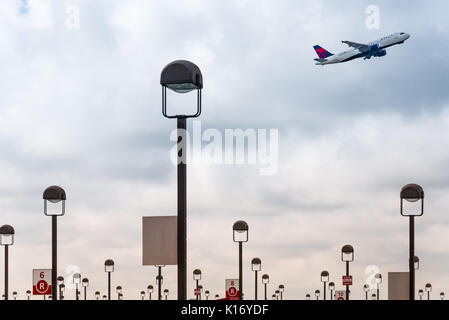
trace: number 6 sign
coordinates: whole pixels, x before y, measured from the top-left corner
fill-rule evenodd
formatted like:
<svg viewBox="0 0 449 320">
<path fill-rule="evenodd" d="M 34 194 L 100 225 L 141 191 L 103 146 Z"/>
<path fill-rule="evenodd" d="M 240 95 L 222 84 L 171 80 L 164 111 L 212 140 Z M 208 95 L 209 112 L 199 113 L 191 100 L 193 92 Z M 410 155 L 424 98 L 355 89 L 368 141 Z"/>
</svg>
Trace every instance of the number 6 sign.
<svg viewBox="0 0 449 320">
<path fill-rule="evenodd" d="M 51 269 L 33 269 L 33 295 L 51 295 L 52 293 L 51 278 Z"/>
</svg>

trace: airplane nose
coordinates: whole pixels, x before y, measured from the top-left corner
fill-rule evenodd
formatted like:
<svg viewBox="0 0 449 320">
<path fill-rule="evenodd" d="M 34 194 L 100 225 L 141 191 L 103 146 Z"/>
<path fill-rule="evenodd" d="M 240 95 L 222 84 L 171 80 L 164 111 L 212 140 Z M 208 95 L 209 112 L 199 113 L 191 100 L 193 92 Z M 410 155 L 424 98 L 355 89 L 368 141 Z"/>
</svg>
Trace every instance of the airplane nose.
<svg viewBox="0 0 449 320">
<path fill-rule="evenodd" d="M 406 40 L 410 38 L 410 34 L 406 34 Z"/>
</svg>

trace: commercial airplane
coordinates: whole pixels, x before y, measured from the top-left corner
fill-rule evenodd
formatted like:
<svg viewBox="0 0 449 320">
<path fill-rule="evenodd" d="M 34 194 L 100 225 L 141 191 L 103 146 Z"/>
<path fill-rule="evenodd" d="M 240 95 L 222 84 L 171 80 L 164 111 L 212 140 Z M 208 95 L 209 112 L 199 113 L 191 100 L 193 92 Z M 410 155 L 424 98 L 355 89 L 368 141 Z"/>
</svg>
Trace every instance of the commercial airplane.
<svg viewBox="0 0 449 320">
<path fill-rule="evenodd" d="M 340 63 L 346 62 L 358 58 L 371 59 L 371 57 L 384 57 L 387 53 L 385 49 L 392 46 L 403 43 L 410 38 L 409 34 L 402 32 L 398 33 L 395 33 L 375 41 L 368 44 L 362 44 L 349 41 L 341 41 L 344 43 L 353 48 L 353 49 L 339 53 L 340 54 L 335 55 L 317 45 L 314 48 L 319 58 L 313 60 L 317 61 L 316 65 L 322 65 Z"/>
</svg>

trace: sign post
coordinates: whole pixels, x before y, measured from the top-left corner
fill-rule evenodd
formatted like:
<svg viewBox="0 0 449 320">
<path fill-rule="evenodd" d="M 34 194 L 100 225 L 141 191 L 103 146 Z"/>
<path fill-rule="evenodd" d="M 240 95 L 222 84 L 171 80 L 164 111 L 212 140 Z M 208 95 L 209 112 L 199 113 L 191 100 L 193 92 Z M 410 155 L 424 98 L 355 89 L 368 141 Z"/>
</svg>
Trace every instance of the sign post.
<svg viewBox="0 0 449 320">
<path fill-rule="evenodd" d="M 52 275 L 52 269 L 33 269 L 33 295 L 52 295 L 52 287 L 51 283 Z"/>
</svg>

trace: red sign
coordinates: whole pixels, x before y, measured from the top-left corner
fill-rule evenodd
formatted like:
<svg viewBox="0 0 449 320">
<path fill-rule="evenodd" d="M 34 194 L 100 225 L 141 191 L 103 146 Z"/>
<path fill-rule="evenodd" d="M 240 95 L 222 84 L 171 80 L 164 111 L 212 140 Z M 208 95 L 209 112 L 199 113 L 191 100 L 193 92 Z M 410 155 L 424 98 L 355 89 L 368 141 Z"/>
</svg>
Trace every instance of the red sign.
<svg viewBox="0 0 449 320">
<path fill-rule="evenodd" d="M 51 269 L 33 269 L 33 295 L 51 295 L 52 293 L 51 278 Z"/>
<path fill-rule="evenodd" d="M 352 285 L 352 276 L 343 276 L 343 284 L 344 286 L 348 286 Z"/>
<path fill-rule="evenodd" d="M 226 285 L 225 283 L 226 289 L 226 298 L 229 300 L 238 300 L 239 298 L 239 292 L 237 288 L 239 285 L 239 280 L 237 279 L 226 279 Z"/>
<path fill-rule="evenodd" d="M 194 289 L 194 292 L 195 296 L 200 296 L 201 294 L 201 289 Z"/>
</svg>

